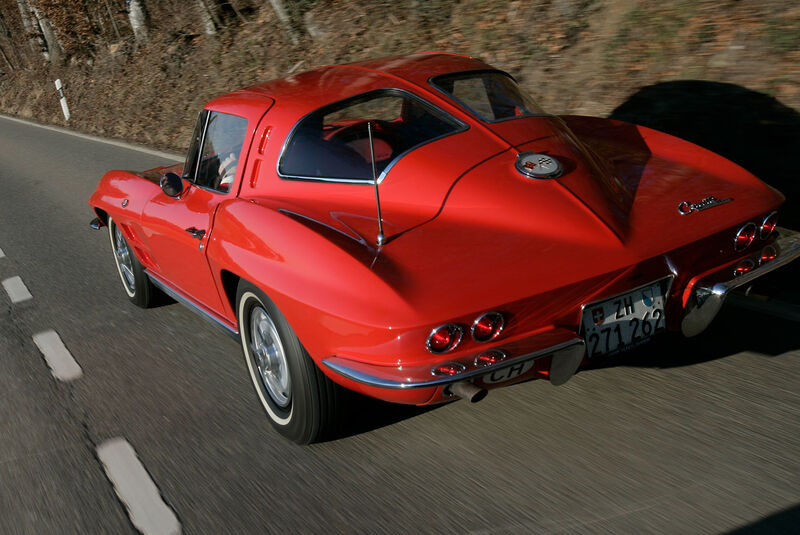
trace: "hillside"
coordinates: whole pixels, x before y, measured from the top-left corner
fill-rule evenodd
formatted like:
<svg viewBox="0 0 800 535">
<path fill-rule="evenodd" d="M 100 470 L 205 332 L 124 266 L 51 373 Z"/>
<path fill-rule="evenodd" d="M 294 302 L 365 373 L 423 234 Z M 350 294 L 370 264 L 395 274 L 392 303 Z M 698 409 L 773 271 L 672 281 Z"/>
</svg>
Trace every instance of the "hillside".
<svg viewBox="0 0 800 535">
<path fill-rule="evenodd" d="M 6 59 L 0 66 L 0 112 L 41 122 L 65 125 L 52 80 L 62 79 L 72 114 L 68 126 L 82 131 L 131 140 L 166 149 L 182 150 L 187 143 L 193 118 L 203 103 L 213 96 L 246 85 L 327 64 L 423 50 L 453 51 L 476 56 L 514 75 L 552 113 L 609 116 L 619 107 L 626 119 L 681 108 L 668 84 L 677 81 L 712 81 L 725 98 L 731 90 L 758 94 L 778 108 L 779 120 L 796 118 L 800 103 L 800 5 L 786 0 L 665 0 L 658 2 L 639 0 L 422 0 L 299 0 L 276 3 L 288 7 L 290 30 L 278 20 L 273 2 L 201 0 L 140 0 L 147 11 L 149 40 L 136 42 L 124 0 L 81 1 L 25 0 L 47 15 L 60 42 L 59 57 L 47 62 L 27 47 L 17 0 L 1 0 L 0 5 L 0 45 Z M 710 90 L 706 102 L 720 102 L 713 88 L 706 85 L 679 89 L 685 98 Z M 210 7 L 212 22 L 190 6 L 198 2 Z M 642 98 L 630 117 L 629 98 L 638 92 Z M 668 95 L 658 93 L 666 82 Z"/>
</svg>

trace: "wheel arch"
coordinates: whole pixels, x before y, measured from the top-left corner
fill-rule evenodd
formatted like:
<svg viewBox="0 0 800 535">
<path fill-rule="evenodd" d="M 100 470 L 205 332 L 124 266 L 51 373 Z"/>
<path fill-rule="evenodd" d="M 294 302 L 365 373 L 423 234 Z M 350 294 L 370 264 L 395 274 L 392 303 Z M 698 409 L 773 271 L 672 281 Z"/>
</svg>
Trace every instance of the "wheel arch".
<svg viewBox="0 0 800 535">
<path fill-rule="evenodd" d="M 348 338 L 366 337 L 383 344 L 393 338 L 388 327 L 402 322 L 404 317 L 408 322 L 414 321 L 417 313 L 388 282 L 384 280 L 359 258 L 324 235 L 273 208 L 254 202 L 239 199 L 221 204 L 217 211 L 207 254 L 212 271 L 217 274 L 218 289 L 232 321 L 236 322 L 236 290 L 242 279 L 258 288 L 274 302 L 312 357 L 317 362 L 337 349 L 356 342 Z"/>
</svg>

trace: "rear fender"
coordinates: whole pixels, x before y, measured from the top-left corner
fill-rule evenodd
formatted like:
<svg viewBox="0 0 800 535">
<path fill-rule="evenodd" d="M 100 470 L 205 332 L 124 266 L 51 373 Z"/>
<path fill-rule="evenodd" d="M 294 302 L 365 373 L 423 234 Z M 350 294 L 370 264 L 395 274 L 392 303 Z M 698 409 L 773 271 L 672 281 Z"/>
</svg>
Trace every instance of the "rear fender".
<svg viewBox="0 0 800 535">
<path fill-rule="evenodd" d="M 314 359 L 318 361 L 344 347 L 366 347 L 375 354 L 397 361 L 397 354 L 388 347 L 397 340 L 405 322 L 416 323 L 416 312 L 372 268 L 381 261 L 377 251 L 347 235 L 320 224 L 255 200 L 232 199 L 219 206 L 208 248 L 208 259 L 220 292 L 224 297 L 225 315 L 236 323 L 234 304 L 225 290 L 222 278 L 223 271 L 228 271 L 258 286 L 274 301 Z"/>
</svg>

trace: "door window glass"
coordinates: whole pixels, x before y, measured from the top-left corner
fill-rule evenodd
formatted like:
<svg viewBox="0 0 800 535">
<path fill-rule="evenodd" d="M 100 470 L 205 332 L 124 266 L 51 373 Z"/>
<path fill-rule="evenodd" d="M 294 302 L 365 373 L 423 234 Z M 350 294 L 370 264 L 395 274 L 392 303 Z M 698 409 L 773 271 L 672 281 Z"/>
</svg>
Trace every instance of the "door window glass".
<svg viewBox="0 0 800 535">
<path fill-rule="evenodd" d="M 195 183 L 199 186 L 216 190 L 222 192 L 228 192 L 233 182 L 247 129 L 247 119 L 233 115 L 217 112 L 210 112 L 208 119 Z"/>
</svg>

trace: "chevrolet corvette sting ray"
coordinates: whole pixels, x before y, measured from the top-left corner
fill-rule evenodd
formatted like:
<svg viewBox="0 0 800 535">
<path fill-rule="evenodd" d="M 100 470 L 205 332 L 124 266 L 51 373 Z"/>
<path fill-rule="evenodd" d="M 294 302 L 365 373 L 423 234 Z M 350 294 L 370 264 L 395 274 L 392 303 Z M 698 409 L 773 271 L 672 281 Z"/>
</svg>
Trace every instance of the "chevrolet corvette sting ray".
<svg viewBox="0 0 800 535">
<path fill-rule="evenodd" d="M 185 163 L 141 172 L 109 171 L 88 201 L 96 215 L 92 228 L 107 228 L 123 289 L 133 303 L 146 308 L 163 291 L 239 339 L 255 391 L 273 426 L 289 439 L 302 444 L 322 439 L 336 427 L 342 387 L 391 402 L 423 405 L 464 398 L 477 402 L 490 389 L 538 377 L 561 385 L 588 359 L 600 359 L 643 343 L 664 330 L 696 336 L 712 321 L 730 291 L 800 256 L 800 234 L 777 226 L 777 212 L 785 198 L 741 167 L 689 142 L 640 126 L 602 118 L 548 115 L 507 74 L 469 56 L 425 53 L 324 67 L 225 94 L 208 102 L 198 117 Z"/>
</svg>

